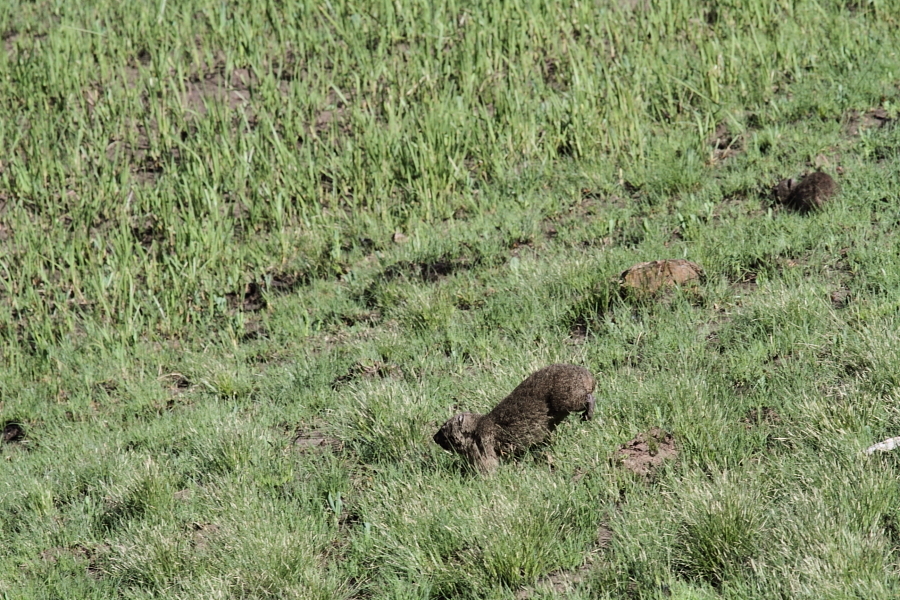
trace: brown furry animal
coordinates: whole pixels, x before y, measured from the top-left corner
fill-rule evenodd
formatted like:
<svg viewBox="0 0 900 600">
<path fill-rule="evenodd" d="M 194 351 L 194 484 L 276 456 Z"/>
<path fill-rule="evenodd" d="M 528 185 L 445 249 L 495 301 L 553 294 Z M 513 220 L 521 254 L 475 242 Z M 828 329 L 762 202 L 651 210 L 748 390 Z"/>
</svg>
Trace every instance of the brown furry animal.
<svg viewBox="0 0 900 600">
<path fill-rule="evenodd" d="M 789 207 L 800 212 L 806 212 L 821 209 L 827 201 L 837 194 L 839 190 L 838 185 L 831 176 L 822 172 L 813 172 L 798 182 L 792 179 L 784 180 L 775 187 L 775 194 Z"/>
<path fill-rule="evenodd" d="M 555 364 L 534 372 L 487 414 L 461 413 L 446 421 L 432 439 L 443 449 L 461 454 L 482 473 L 491 473 L 497 468 L 501 456 L 519 453 L 530 446 L 543 441 L 570 412 L 581 412 L 584 420 L 592 419 L 596 401 L 592 393 L 595 387 L 595 379 L 587 369 L 575 365 Z"/>
</svg>

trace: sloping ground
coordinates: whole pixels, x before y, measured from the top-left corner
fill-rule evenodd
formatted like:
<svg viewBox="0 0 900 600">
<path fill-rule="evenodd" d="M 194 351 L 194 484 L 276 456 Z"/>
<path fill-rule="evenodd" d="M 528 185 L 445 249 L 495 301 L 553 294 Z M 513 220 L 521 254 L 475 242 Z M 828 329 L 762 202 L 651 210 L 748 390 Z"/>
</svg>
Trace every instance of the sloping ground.
<svg viewBox="0 0 900 600">
<path fill-rule="evenodd" d="M 0 593 L 17 598 L 191 598 L 840 597 L 897 597 L 900 496 L 896 451 L 864 455 L 864 449 L 898 432 L 900 254 L 898 9 L 873 2 L 631 2 L 543 4 L 511 0 L 468 4 L 372 3 L 19 3 L 0 12 L 0 424 Z M 487 411 L 529 373 L 554 361 L 586 365 L 598 378 L 594 421 L 566 420 L 548 443 L 480 478 L 430 441 L 438 425 L 456 411 Z M 840 191 L 816 210 L 798 212 L 778 201 L 778 184 L 820 170 L 835 178 Z M 696 277 L 666 280 L 644 295 L 625 288 L 625 270 L 655 260 L 690 266 Z"/>
</svg>

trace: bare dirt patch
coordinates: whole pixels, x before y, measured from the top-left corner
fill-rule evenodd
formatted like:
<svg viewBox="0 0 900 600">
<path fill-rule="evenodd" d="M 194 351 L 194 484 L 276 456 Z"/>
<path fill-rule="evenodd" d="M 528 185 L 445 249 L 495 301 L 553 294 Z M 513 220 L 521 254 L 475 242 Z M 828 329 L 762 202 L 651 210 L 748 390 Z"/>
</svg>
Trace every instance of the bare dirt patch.
<svg viewBox="0 0 900 600">
<path fill-rule="evenodd" d="M 850 111 L 845 117 L 844 130 L 846 136 L 853 137 L 859 135 L 862 130 L 869 129 L 879 129 L 889 124 L 892 120 L 885 109 L 879 107 L 865 112 L 861 116 L 857 110 Z"/>
<path fill-rule="evenodd" d="M 631 440 L 621 445 L 616 452 L 615 457 L 616 463 L 638 475 L 648 477 L 660 466 L 666 461 L 677 459 L 678 453 L 674 438 L 671 434 L 655 427 L 646 432 L 641 433 Z"/>
<path fill-rule="evenodd" d="M 683 286 L 699 282 L 704 276 L 703 269 L 694 262 L 682 259 L 661 260 L 639 263 L 622 272 L 620 276 L 620 286 L 625 292 L 644 297 L 653 295 L 662 290 L 671 288 L 675 286 Z"/>
<path fill-rule="evenodd" d="M 193 111 L 202 116 L 207 114 L 209 105 L 217 102 L 232 110 L 244 107 L 249 103 L 251 96 L 251 88 L 258 84 L 258 79 L 252 71 L 246 68 L 236 68 L 227 76 L 223 69 L 218 69 L 205 75 L 193 77 L 185 83 L 185 91 L 183 99 L 183 105 L 188 111 Z M 249 117 L 253 117 L 252 112 Z"/>
<path fill-rule="evenodd" d="M 567 344 L 576 345 L 582 345 L 587 341 L 588 333 L 588 325 L 583 320 L 579 320 L 571 325 L 569 336 L 566 341 Z"/>
<path fill-rule="evenodd" d="M 166 389 L 170 396 L 176 396 L 184 393 L 190 390 L 194 383 L 181 373 L 175 372 L 160 374 L 157 379 Z M 170 398 L 169 407 L 175 406 Z"/>
<path fill-rule="evenodd" d="M 840 288 L 831 292 L 829 296 L 832 306 L 836 309 L 846 308 L 852 300 L 852 296 L 850 290 L 845 286 L 841 286 Z"/>
<path fill-rule="evenodd" d="M 181 152 L 176 146 L 164 150 L 160 138 L 159 126 L 155 119 L 149 119 L 145 122 L 138 122 L 133 119 L 130 125 L 131 132 L 125 139 L 117 138 L 111 138 L 105 150 L 106 159 L 112 162 L 122 162 L 127 166 L 136 182 L 143 185 L 154 185 L 163 173 L 168 161 L 177 162 L 181 159 Z M 186 138 L 189 132 L 182 132 L 182 138 Z"/>
<path fill-rule="evenodd" d="M 590 572 L 591 568 L 591 564 L 587 564 L 572 570 L 561 570 L 553 572 L 542 578 L 532 587 L 525 588 L 518 591 L 514 597 L 518 600 L 526 600 L 533 597 L 537 591 L 545 592 L 549 592 L 555 597 L 564 597 L 573 591 L 577 585 L 586 580 Z"/>
<path fill-rule="evenodd" d="M 70 547 L 58 546 L 43 550 L 40 556 L 41 560 L 54 565 L 64 558 L 71 558 L 77 563 L 84 564 L 87 574 L 94 578 L 99 578 L 104 574 L 99 564 L 102 557 L 110 552 L 110 547 L 105 544 L 101 544 L 94 546 L 87 546 L 80 544 L 76 544 Z"/>
<path fill-rule="evenodd" d="M 385 279 L 391 280 L 403 277 L 410 279 L 419 279 L 427 283 L 434 283 L 459 271 L 471 269 L 478 264 L 478 260 L 465 257 L 440 257 L 433 260 L 416 262 L 410 261 L 400 261 L 386 268 L 382 274 Z"/>
<path fill-rule="evenodd" d="M 225 295 L 230 310 L 239 310 L 245 312 L 256 312 L 265 309 L 268 305 L 263 295 L 264 283 L 251 282 L 244 285 L 242 290 L 236 292 L 232 292 Z"/>
<path fill-rule="evenodd" d="M 709 164 L 715 164 L 739 153 L 743 150 L 743 141 L 741 137 L 731 133 L 726 123 L 720 123 L 708 141 L 709 144 L 712 148 Z"/>
<path fill-rule="evenodd" d="M 343 443 L 338 439 L 328 435 L 322 429 L 305 429 L 301 428 L 296 431 L 291 444 L 302 453 L 309 452 L 321 452 L 327 450 L 334 452 L 338 452 L 343 449 Z"/>
<path fill-rule="evenodd" d="M 555 571 L 539 579 L 534 586 L 526 587 L 518 591 L 515 596 L 517 600 L 526 600 L 534 596 L 536 592 L 551 592 L 554 597 L 563 597 L 571 592 L 580 584 L 587 580 L 593 567 L 593 554 L 588 554 L 585 564 L 573 569 Z M 612 530 L 604 523 L 598 527 L 596 540 L 593 547 L 597 550 L 604 550 L 608 547 L 614 535 Z"/>
<path fill-rule="evenodd" d="M 289 293 L 301 286 L 309 283 L 310 277 L 308 273 L 304 273 L 297 271 L 278 271 L 269 274 L 265 277 L 269 284 L 266 286 L 275 292 L 282 293 Z"/>
<path fill-rule="evenodd" d="M 200 551 L 206 550 L 209 545 L 211 540 L 216 536 L 219 531 L 219 526 L 213 523 L 191 523 L 191 544 L 194 550 Z"/>
<path fill-rule="evenodd" d="M 780 415 L 773 408 L 766 406 L 750 409 L 741 420 L 741 421 L 747 429 L 760 425 L 776 425 L 781 423 Z"/>
<path fill-rule="evenodd" d="M 395 364 L 375 360 L 370 362 L 358 362 L 351 367 L 347 373 L 336 378 L 332 381 L 332 388 L 336 389 L 341 386 L 355 380 L 363 378 L 388 378 L 397 379 L 403 376 L 402 370 Z"/>
</svg>

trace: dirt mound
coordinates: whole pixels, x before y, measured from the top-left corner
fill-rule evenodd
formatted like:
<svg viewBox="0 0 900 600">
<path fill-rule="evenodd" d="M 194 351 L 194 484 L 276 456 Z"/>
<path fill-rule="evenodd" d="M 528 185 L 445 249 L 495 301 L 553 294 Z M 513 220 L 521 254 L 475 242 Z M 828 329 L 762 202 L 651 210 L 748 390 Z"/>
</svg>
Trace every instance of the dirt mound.
<svg viewBox="0 0 900 600">
<path fill-rule="evenodd" d="M 631 440 L 621 445 L 616 452 L 615 459 L 618 464 L 638 475 L 647 477 L 658 467 L 668 460 L 677 458 L 678 452 L 672 434 L 668 433 L 657 427 L 655 427 L 648 431 L 639 434 Z"/>
<path fill-rule="evenodd" d="M 703 276 L 703 269 L 694 262 L 683 259 L 674 259 L 670 260 L 661 260 L 639 263 L 622 272 L 620 276 L 620 284 L 624 290 L 644 296 L 654 294 L 663 289 L 670 288 L 676 285 L 683 285 L 699 281 Z"/>
</svg>

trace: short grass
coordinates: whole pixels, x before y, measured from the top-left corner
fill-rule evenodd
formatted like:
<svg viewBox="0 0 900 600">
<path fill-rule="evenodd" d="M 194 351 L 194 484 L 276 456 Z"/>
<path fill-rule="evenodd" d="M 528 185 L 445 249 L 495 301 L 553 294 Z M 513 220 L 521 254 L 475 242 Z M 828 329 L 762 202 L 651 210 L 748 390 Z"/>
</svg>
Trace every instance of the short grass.
<svg viewBox="0 0 900 600">
<path fill-rule="evenodd" d="M 0 421 L 22 425 L 26 438 L 0 445 L 0 596 L 7 598 L 589 598 L 895 598 L 900 592 L 900 462 L 893 454 L 863 456 L 865 446 L 900 433 L 900 126 L 900 7 L 877 0 L 618 1 L 542 3 L 525 0 L 406 2 L 10 1 L 0 6 Z M 456 409 L 486 411 L 531 371 L 553 362 L 583 363 L 597 375 L 599 404 L 594 422 L 566 421 L 548 445 L 504 465 L 492 479 L 475 476 L 429 438 Z M 634 262 L 685 257 L 704 266 L 704 283 L 653 302 L 620 296 L 615 277 Z M 843 193 L 823 211 L 805 217 L 772 205 L 767 190 L 780 179 L 818 168 L 837 176 Z M 609 461 L 617 446 L 654 426 L 675 434 L 680 457 L 645 481 Z"/>
</svg>

